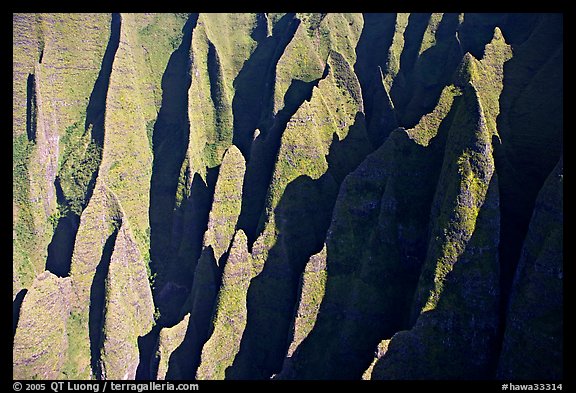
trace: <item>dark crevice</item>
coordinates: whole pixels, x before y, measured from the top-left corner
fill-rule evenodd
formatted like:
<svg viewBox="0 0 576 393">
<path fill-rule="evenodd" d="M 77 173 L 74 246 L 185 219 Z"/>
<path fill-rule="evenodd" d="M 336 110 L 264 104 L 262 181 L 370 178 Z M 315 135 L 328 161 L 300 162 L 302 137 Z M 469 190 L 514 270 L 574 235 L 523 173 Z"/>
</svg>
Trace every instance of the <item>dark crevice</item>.
<svg viewBox="0 0 576 393">
<path fill-rule="evenodd" d="M 190 266 L 195 262 L 196 244 L 183 247 L 191 238 L 193 243 L 197 243 L 198 233 L 196 228 L 190 228 L 189 223 L 195 224 L 197 219 L 204 215 L 207 187 L 197 173 L 194 177 L 189 196 L 179 195 L 177 191 L 181 180 L 187 183 L 186 179 L 181 179 L 181 172 L 185 161 L 189 142 L 190 122 L 188 115 L 188 92 L 192 82 L 191 69 L 191 53 L 192 35 L 198 20 L 198 14 L 190 14 L 182 29 L 182 40 L 179 46 L 171 55 L 162 78 L 162 102 L 152 133 L 153 163 L 150 190 L 149 218 L 150 222 L 150 271 L 156 278 L 152 291 L 154 302 L 160 314 L 155 326 L 148 334 L 138 339 L 140 361 L 136 373 L 136 379 L 155 379 L 153 365 L 160 331 L 162 327 L 172 326 L 178 322 L 179 315 L 190 289 L 193 276 Z M 220 102 L 216 93 L 211 89 L 215 107 Z M 185 168 L 185 177 L 190 176 L 189 169 Z M 173 236 L 179 229 L 183 230 L 177 236 Z"/>
<path fill-rule="evenodd" d="M 27 97 L 26 120 L 26 129 L 27 133 L 28 141 L 35 142 L 36 140 L 37 116 L 37 108 L 35 78 L 34 74 L 29 74 L 27 80 Z"/>
<path fill-rule="evenodd" d="M 431 13 L 412 13 L 409 17 L 407 25 L 404 34 L 404 45 L 403 50 L 400 56 L 400 72 L 404 74 L 409 74 L 412 70 L 416 62 L 425 31 L 431 16 Z M 395 88 L 391 90 L 395 92 Z"/>
<path fill-rule="evenodd" d="M 247 296 L 247 322 L 242 339 L 239 352 L 232 365 L 226 371 L 226 378 L 239 379 L 267 379 L 280 371 L 288 345 L 289 331 L 297 301 L 299 280 L 311 255 L 318 253 L 322 249 L 330 223 L 340 183 L 346 175 L 356 168 L 368 152 L 365 136 L 365 120 L 362 113 L 358 113 L 346 137 L 341 141 L 335 136 L 327 154 L 328 169 L 319 179 L 312 179 L 307 176 L 301 176 L 288 184 L 274 212 L 278 239 L 270 250 L 262 272 L 251 280 Z"/>
<path fill-rule="evenodd" d="M 423 115 L 432 111 L 437 104 L 443 88 L 451 82 L 453 75 L 462 59 L 460 46 L 456 34 L 459 24 L 458 14 L 452 13 L 445 13 L 442 17 L 434 34 L 435 40 L 434 44 L 417 56 L 408 73 L 400 66 L 400 73 L 404 73 L 401 80 L 405 82 L 401 91 L 396 90 L 397 95 L 391 94 L 396 99 L 401 98 L 395 106 L 403 127 L 408 128 L 414 127 Z"/>
<path fill-rule="evenodd" d="M 13 302 L 13 338 L 15 334 L 20 315 L 21 306 L 25 296 L 29 290 L 25 289 L 21 289 L 17 294 L 14 299 Z"/>
<path fill-rule="evenodd" d="M 227 253 L 220 258 L 217 265 L 211 246 L 202 249 L 203 237 L 208 227 L 208 220 L 213 200 L 216 181 L 221 167 L 207 168 L 207 185 L 199 176 L 195 177 L 196 184 L 192 184 L 192 193 L 197 196 L 195 204 L 190 206 L 191 219 L 190 224 L 196 235 L 194 239 L 198 247 L 193 260 L 197 264 L 189 264 L 188 268 L 193 270 L 193 280 L 191 289 L 187 293 L 188 297 L 179 314 L 179 321 L 183 318 L 185 314 L 190 313 L 190 321 L 183 342 L 172 354 L 166 376 L 170 379 L 193 379 L 200 361 L 201 350 L 209 336 L 208 332 L 210 328 L 218 290 L 221 282 L 222 268 Z M 191 196 L 190 202 L 194 202 Z"/>
<path fill-rule="evenodd" d="M 119 45 L 121 22 L 120 14 L 112 14 L 110 38 L 103 59 L 99 75 L 94 85 L 87 107 L 85 129 L 91 131 L 91 141 L 85 152 L 85 160 L 81 161 L 80 166 L 90 164 L 89 152 L 96 152 L 96 161 L 95 170 L 91 173 L 80 208 L 75 211 L 71 208 L 73 202 L 64 194 L 61 184 L 60 173 L 56 178 L 54 183 L 56 191 L 57 201 L 61 216 L 58 221 L 54 234 L 48 248 L 48 255 L 46 265 L 46 269 L 60 277 L 65 277 L 69 275 L 72 255 L 80 220 L 80 215 L 87 205 L 92 195 L 101 162 L 104 139 L 104 119 L 106 100 L 113 60 Z M 67 176 L 76 176 L 74 171 Z M 82 171 L 82 167 L 76 170 Z"/>
<path fill-rule="evenodd" d="M 262 136 L 266 136 L 267 130 L 265 123 L 270 121 L 274 91 L 276 66 L 286 47 L 293 37 L 299 24 L 298 20 L 294 18 L 294 14 L 286 14 L 276 23 L 271 36 L 266 37 L 266 20 L 262 17 L 258 17 L 258 22 L 251 36 L 259 43 L 252 54 L 244 63 L 238 75 L 234 81 L 235 94 L 233 98 L 232 105 L 234 127 L 233 142 L 242 153 L 246 161 L 250 161 L 250 150 L 255 129 L 259 128 Z"/>
<path fill-rule="evenodd" d="M 140 336 L 137 340 L 139 352 L 139 363 L 136 372 L 135 380 L 154 380 L 158 371 L 156 354 L 158 350 L 159 341 L 159 337 L 161 326 L 156 324 L 149 333 L 144 336 Z"/>
<path fill-rule="evenodd" d="M 48 248 L 48 253 L 46 263 L 46 269 L 59 277 L 65 277 L 69 276 L 74 245 L 80 221 L 80 216 L 72 211 L 68 211 L 64 216 L 60 217 Z M 57 200 L 59 206 L 67 206 L 68 201 L 65 198 L 60 185 L 60 180 L 57 176 L 55 180 L 55 184 Z"/>
<path fill-rule="evenodd" d="M 92 373 L 98 381 L 102 379 L 102 372 L 100 360 L 100 353 L 103 342 L 103 328 L 106 293 L 106 281 L 108 274 L 110 262 L 120 225 L 119 221 L 115 221 L 114 224 L 115 229 L 105 242 L 100 260 L 96 268 L 95 274 L 92 281 L 90 292 L 89 317 L 89 332 Z"/>
<path fill-rule="evenodd" d="M 166 379 L 194 379 L 199 365 L 203 346 L 208 339 L 217 296 L 222 277 L 221 267 L 217 266 L 212 246 L 204 248 L 196 266 L 195 278 L 188 305 L 183 312 L 190 312 L 190 318 L 185 337 L 181 345 L 173 352 L 169 362 L 168 370 L 166 375 Z"/>
<path fill-rule="evenodd" d="M 482 59 L 484 56 L 485 45 L 490 42 L 494 34 L 494 29 L 497 25 L 501 27 L 505 24 L 506 14 L 498 13 L 465 13 L 464 22 L 458 27 L 458 33 L 462 48 L 463 53 L 469 52 L 477 59 Z M 525 16 L 529 14 L 522 14 Z"/>
<path fill-rule="evenodd" d="M 371 124 L 373 117 L 373 108 L 375 105 L 374 88 L 377 84 L 380 77 L 379 72 L 375 72 L 379 67 L 385 71 L 387 68 L 388 57 L 387 55 L 394 36 L 396 24 L 397 14 L 393 13 L 383 14 L 363 13 L 364 25 L 355 50 L 357 56 L 354 69 L 361 87 L 365 115 L 368 126 Z"/>
<path fill-rule="evenodd" d="M 250 35 L 253 40 L 260 44 L 263 41 L 267 38 L 267 18 L 265 13 L 256 13 L 256 23 Z"/>
<path fill-rule="evenodd" d="M 152 273 L 158 274 L 155 296 L 155 300 L 164 285 L 173 279 L 168 274 L 175 259 L 174 256 L 171 236 L 176 205 L 176 197 L 180 174 L 188 146 L 189 134 L 188 103 L 188 90 L 191 84 L 190 65 L 190 49 L 192 38 L 192 31 L 196 25 L 197 15 L 191 15 L 182 29 L 183 35 L 181 44 L 171 55 L 162 79 L 162 104 L 153 131 L 153 153 L 154 157 L 151 181 L 149 217 L 150 221 L 151 236 L 150 243 L 151 266 Z"/>
<path fill-rule="evenodd" d="M 252 147 L 251 159 L 247 165 L 243 189 L 242 207 L 238 222 L 238 228 L 244 231 L 248 239 L 248 246 L 250 251 L 254 242 L 263 229 L 263 212 L 268 189 L 274 169 L 274 164 L 280 148 L 282 135 L 290 119 L 304 102 L 311 99 L 313 90 L 321 80 L 327 77 L 329 70 L 328 62 L 322 76 L 314 81 L 306 82 L 294 79 L 287 91 L 284 98 L 284 108 L 279 111 L 268 134 L 263 140 L 257 139 Z"/>
<path fill-rule="evenodd" d="M 118 13 L 113 13 L 111 17 L 110 37 L 104 54 L 100 71 L 91 93 L 86 111 L 85 130 L 88 130 L 92 125 L 91 133 L 91 137 L 98 146 L 102 147 L 104 142 L 104 122 L 106 106 L 106 98 L 109 86 L 113 63 L 120 41 L 121 17 Z"/>
<path fill-rule="evenodd" d="M 212 282 L 218 275 L 214 258 L 210 259 L 211 248 L 202 250 L 203 237 L 208 227 L 208 220 L 220 166 L 207 169 L 206 184 L 199 174 L 195 174 L 192 182 L 190 196 L 182 207 L 184 216 L 182 220 L 183 238 L 175 266 L 180 266 L 172 271 L 173 282 L 155 293 L 155 303 L 163 316 L 158 322 L 157 327 L 139 340 L 141 351 L 141 359 L 137 374 L 138 379 L 155 378 L 155 364 L 157 360 L 154 356 L 158 343 L 158 336 L 161 327 L 170 327 L 181 321 L 185 314 L 191 313 L 191 321 L 182 344 L 174 351 L 170 359 L 167 374 L 167 379 L 193 379 L 199 362 L 202 346 L 207 339 L 205 333 L 208 329 L 219 283 L 206 289 L 204 285 L 206 277 L 211 277 L 207 282 Z M 153 355 L 144 357 L 144 353 Z M 170 319 L 165 317 L 171 315 Z"/>
</svg>

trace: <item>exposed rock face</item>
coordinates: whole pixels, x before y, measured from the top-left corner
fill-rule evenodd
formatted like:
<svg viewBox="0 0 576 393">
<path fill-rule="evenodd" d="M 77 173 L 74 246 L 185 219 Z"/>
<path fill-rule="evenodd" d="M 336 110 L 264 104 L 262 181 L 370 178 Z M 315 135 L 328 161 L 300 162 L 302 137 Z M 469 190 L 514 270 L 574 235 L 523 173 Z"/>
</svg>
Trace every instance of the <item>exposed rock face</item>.
<svg viewBox="0 0 576 393">
<path fill-rule="evenodd" d="M 13 286 L 14 376 L 20 378 L 107 379 L 561 379 L 563 371 L 562 167 L 563 93 L 563 18 L 561 14 L 388 13 L 293 13 L 123 14 L 13 14 Z"/>
</svg>

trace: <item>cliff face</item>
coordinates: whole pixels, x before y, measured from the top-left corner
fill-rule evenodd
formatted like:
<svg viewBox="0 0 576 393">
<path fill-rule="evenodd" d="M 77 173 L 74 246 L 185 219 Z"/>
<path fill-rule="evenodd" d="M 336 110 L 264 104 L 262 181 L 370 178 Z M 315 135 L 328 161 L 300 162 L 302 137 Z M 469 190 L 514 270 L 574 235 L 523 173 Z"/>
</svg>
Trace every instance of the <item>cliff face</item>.
<svg viewBox="0 0 576 393">
<path fill-rule="evenodd" d="M 14 377 L 62 379 L 559 379 L 563 378 L 562 241 L 563 20 L 560 14 L 305 14 L 13 14 L 13 257 Z"/>
</svg>

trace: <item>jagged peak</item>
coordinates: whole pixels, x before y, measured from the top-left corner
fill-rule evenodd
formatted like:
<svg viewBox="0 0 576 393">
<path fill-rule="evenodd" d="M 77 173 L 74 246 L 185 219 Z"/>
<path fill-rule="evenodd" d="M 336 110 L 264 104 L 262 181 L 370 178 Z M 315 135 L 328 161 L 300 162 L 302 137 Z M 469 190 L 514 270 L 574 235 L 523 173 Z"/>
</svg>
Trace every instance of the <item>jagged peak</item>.
<svg viewBox="0 0 576 393">
<path fill-rule="evenodd" d="M 239 149 L 236 145 L 232 144 L 228 148 L 225 152 L 222 161 L 222 163 L 227 162 L 240 164 L 241 162 L 245 165 L 245 161 L 244 157 Z"/>
<path fill-rule="evenodd" d="M 505 40 L 501 30 L 497 25 L 494 29 L 493 37 L 492 42 L 497 41 L 501 41 L 505 42 Z"/>
<path fill-rule="evenodd" d="M 238 229 L 235 233 L 232 242 L 231 252 L 238 249 L 243 250 L 247 250 L 247 237 L 245 233 L 242 229 Z"/>
<path fill-rule="evenodd" d="M 334 69 L 333 74 L 337 82 L 335 82 L 347 91 L 358 106 L 359 107 L 359 111 L 364 112 L 364 106 L 362 98 L 360 83 L 359 82 L 355 72 L 344 56 L 335 50 L 331 49 L 329 54 L 327 62 L 329 66 L 329 72 Z"/>
<path fill-rule="evenodd" d="M 482 60 L 483 63 L 496 60 L 495 66 L 496 64 L 503 63 L 512 58 L 512 50 L 510 45 L 506 41 L 499 27 L 496 26 L 494 29 L 493 37 L 491 41 L 485 45 L 485 51 Z M 491 59 L 491 57 L 495 57 L 495 59 Z"/>
<path fill-rule="evenodd" d="M 427 146 L 430 142 L 437 134 L 441 124 L 452 108 L 455 97 L 462 95 L 461 89 L 453 85 L 448 85 L 442 91 L 440 97 L 433 111 L 423 116 L 415 127 L 407 131 L 409 137 L 417 143 L 423 146 Z"/>
<path fill-rule="evenodd" d="M 473 79 L 477 69 L 478 60 L 469 52 L 466 52 L 462 59 L 460 64 L 457 69 L 453 78 L 453 83 L 458 87 L 462 88 L 469 82 Z"/>
</svg>

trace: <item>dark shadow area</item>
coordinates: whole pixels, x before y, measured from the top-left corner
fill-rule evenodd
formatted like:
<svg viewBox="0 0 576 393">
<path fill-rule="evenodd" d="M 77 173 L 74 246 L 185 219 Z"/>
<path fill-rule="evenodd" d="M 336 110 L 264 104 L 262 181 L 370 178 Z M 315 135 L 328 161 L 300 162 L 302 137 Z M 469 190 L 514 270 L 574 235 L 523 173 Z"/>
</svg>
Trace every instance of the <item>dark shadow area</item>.
<svg viewBox="0 0 576 393">
<path fill-rule="evenodd" d="M 364 101 L 365 111 L 371 113 L 370 117 L 367 116 L 367 135 L 371 142 L 374 150 L 381 146 L 393 130 L 399 126 L 397 116 L 389 95 L 384 84 L 382 72 L 380 66 L 376 66 L 373 71 L 374 76 L 366 90 L 362 90 L 366 98 Z M 370 111 L 366 110 L 370 107 Z"/>
<path fill-rule="evenodd" d="M 342 183 L 326 241 L 327 256 L 326 260 L 327 278 L 325 291 L 313 329 L 286 362 L 278 379 L 359 379 L 373 359 L 374 350 L 380 341 L 391 337 L 398 331 L 411 328 L 410 315 L 413 297 L 417 287 L 430 236 L 430 213 L 444 159 L 447 137 L 461 98 L 456 96 L 452 109 L 441 124 L 438 132 L 427 147 L 417 145 L 407 135 L 396 132 L 377 150 L 366 158 Z"/>
<path fill-rule="evenodd" d="M 270 250 L 262 272 L 251 280 L 247 296 L 247 323 L 243 335 L 239 352 L 232 365 L 226 371 L 226 379 L 269 379 L 272 375 L 280 371 L 288 345 L 289 331 L 297 301 L 299 281 L 306 263 L 312 255 L 321 251 L 330 222 L 340 183 L 347 173 L 355 169 L 368 152 L 368 142 L 365 137 L 365 120 L 362 113 L 357 113 L 354 124 L 350 127 L 347 137 L 341 141 L 334 138 L 327 157 L 328 169 L 321 177 L 315 180 L 307 176 L 301 176 L 288 184 L 277 206 L 274 211 L 277 235 L 276 242 Z"/>
<path fill-rule="evenodd" d="M 437 103 L 443 88 L 450 83 L 456 70 L 462 59 L 461 49 L 456 34 L 459 25 L 458 14 L 454 13 L 445 13 L 437 28 L 434 45 L 424 51 L 416 58 L 413 67 L 404 76 L 406 84 L 402 92 L 406 100 L 400 105 L 395 106 L 400 116 L 402 127 L 411 128 L 415 126 L 422 116 L 432 111 Z M 401 66 L 400 72 L 404 72 Z"/>
<path fill-rule="evenodd" d="M 121 24 L 121 16 L 117 13 L 113 13 L 111 19 L 110 37 L 105 51 L 100 70 L 89 99 L 88 105 L 86 109 L 86 114 L 85 129 L 87 130 L 92 126 L 91 136 L 97 145 L 102 147 L 104 140 L 104 121 L 106 106 L 106 99 L 109 86 L 113 62 L 119 45 Z"/>
<path fill-rule="evenodd" d="M 17 294 L 13 301 L 13 337 L 14 337 L 19 319 L 20 315 L 20 311 L 23 300 L 28 291 L 27 289 L 21 289 Z"/>
<path fill-rule="evenodd" d="M 363 91 L 367 89 L 371 84 L 374 76 L 373 71 L 379 66 L 385 70 L 388 59 L 388 52 L 391 45 L 395 31 L 397 13 L 363 13 L 364 24 L 355 50 L 356 54 L 356 62 L 354 65 L 354 69 Z M 366 117 L 368 122 L 370 112 L 370 105 L 367 101 L 369 96 L 363 96 L 365 104 Z"/>
<path fill-rule="evenodd" d="M 375 149 L 381 145 L 389 133 L 398 126 L 394 116 L 382 119 L 383 106 L 388 105 L 388 98 L 383 91 L 384 89 L 379 68 L 386 71 L 388 67 L 388 54 L 395 32 L 397 13 L 363 13 L 364 25 L 356 47 L 356 62 L 354 66 L 354 70 L 360 83 L 369 137 Z"/>
<path fill-rule="evenodd" d="M 232 101 L 233 123 L 234 123 L 233 144 L 238 147 L 247 161 L 249 162 L 254 130 L 259 128 L 264 137 L 267 132 L 266 122 L 271 122 L 276 69 L 277 64 L 286 47 L 293 37 L 300 23 L 293 13 L 286 13 L 273 27 L 272 35 L 267 37 L 267 25 L 264 15 L 258 14 L 257 24 L 252 33 L 252 37 L 257 43 L 255 50 L 245 62 L 233 83 L 235 94 Z"/>
<path fill-rule="evenodd" d="M 180 246 L 176 241 L 183 243 L 188 240 L 176 227 L 185 227 L 187 212 L 192 210 L 193 219 L 199 219 L 194 215 L 195 209 L 203 212 L 207 210 L 202 202 L 208 197 L 202 179 L 197 175 L 193 178 L 191 195 L 177 206 L 177 190 L 180 180 L 187 184 L 190 174 L 189 168 L 185 168 L 184 179 L 180 179 L 189 142 L 190 123 L 188 116 L 188 91 L 191 85 L 191 51 L 192 35 L 198 19 L 198 14 L 190 14 L 182 29 L 182 42 L 170 57 L 161 81 L 162 95 L 162 103 L 152 133 L 153 163 L 150 191 L 149 217 L 150 221 L 150 271 L 156 277 L 152 291 L 154 302 L 160 315 L 153 329 L 146 335 L 138 339 L 140 360 L 136 373 L 136 379 L 151 379 L 151 363 L 155 356 L 159 333 L 162 327 L 172 326 L 177 323 L 180 312 L 190 289 L 192 277 L 189 265 L 195 261 L 191 256 L 178 253 Z M 191 231 L 186 234 L 197 240 L 198 234 Z M 178 233 L 177 239 L 172 237 L 174 233 Z M 193 255 L 196 250 L 189 250 Z"/>
<path fill-rule="evenodd" d="M 27 97 L 26 120 L 26 129 L 28 141 L 32 142 L 36 142 L 37 115 L 37 108 L 36 93 L 35 78 L 34 74 L 29 74 L 27 80 Z"/>
<path fill-rule="evenodd" d="M 71 259 L 73 252 L 75 240 L 80 221 L 80 217 L 70 210 L 66 215 L 60 217 L 52 238 L 48 248 L 48 253 L 46 263 L 46 269 L 59 277 L 65 277 L 69 276 L 71 264 Z M 67 202 L 61 188 L 58 176 L 55 181 L 57 201 L 60 206 L 66 206 Z"/>
<path fill-rule="evenodd" d="M 485 200 L 478 215 L 474 231 L 466 247 L 451 271 L 446 275 L 443 289 L 435 309 L 420 313 L 416 324 L 408 331 L 403 332 L 392 339 L 384 356 L 379 359 L 372 372 L 372 377 L 376 379 L 429 380 L 445 379 L 450 380 L 491 380 L 495 375 L 491 369 L 498 359 L 496 348 L 498 323 L 499 291 L 498 259 L 499 211 L 496 177 L 493 175 Z"/>
<path fill-rule="evenodd" d="M 67 215 L 60 218 L 51 241 L 48 247 L 48 255 L 46 265 L 46 269 L 59 277 L 66 277 L 70 274 L 71 259 L 74 247 L 75 240 L 80 221 L 80 217 L 72 212 Z"/>
<path fill-rule="evenodd" d="M 411 13 L 404 34 L 404 46 L 400 58 L 400 64 L 399 71 L 391 88 L 390 95 L 395 106 L 399 111 L 404 108 L 410 98 L 408 91 L 409 87 L 405 80 L 410 74 L 418 57 L 419 50 L 431 13 Z"/>
<path fill-rule="evenodd" d="M 153 131 L 153 167 L 151 180 L 149 216 L 150 220 L 150 254 L 151 258 L 150 267 L 153 274 L 157 274 L 156 289 L 153 293 L 156 305 L 158 293 L 166 283 L 170 282 L 172 278 L 167 274 L 171 269 L 175 259 L 173 251 L 171 235 L 172 231 L 177 189 L 181 171 L 188 145 L 189 135 L 188 102 L 188 90 L 191 84 L 190 65 L 190 49 L 193 29 L 196 24 L 198 15 L 191 15 L 183 27 L 183 36 L 181 44 L 171 55 L 162 79 L 162 104 Z"/>
<path fill-rule="evenodd" d="M 86 190 L 86 195 L 81 207 L 82 211 L 87 205 L 92 195 L 102 157 L 102 150 L 104 139 L 104 119 L 106 100 L 113 60 L 119 45 L 121 22 L 120 14 L 112 14 L 110 37 L 107 46 L 102 62 L 101 68 L 90 97 L 86 112 L 85 131 L 91 130 L 91 144 L 95 144 L 98 152 L 96 168 L 92 174 Z M 72 254 L 81 216 L 68 209 L 71 204 L 63 192 L 58 175 L 54 183 L 56 191 L 58 205 L 65 210 L 66 214 L 60 217 L 51 242 L 48 247 L 48 253 L 46 269 L 62 278 L 69 275 Z"/>
<path fill-rule="evenodd" d="M 324 72 L 320 79 L 309 82 L 305 82 L 298 80 L 293 80 L 284 97 L 284 108 L 278 112 L 266 137 L 257 138 L 252 145 L 251 159 L 247 164 L 243 188 L 242 207 L 237 226 L 244 231 L 247 236 L 249 251 L 263 229 L 262 222 L 262 214 L 269 185 L 274 170 L 274 166 L 280 147 L 282 135 L 290 119 L 296 112 L 303 102 L 311 100 L 313 88 L 318 86 L 318 82 L 328 76 L 329 68 L 327 62 Z"/>
<path fill-rule="evenodd" d="M 89 332 L 92 373 L 98 381 L 102 379 L 102 373 L 100 361 L 100 352 L 103 342 L 103 328 L 106 293 L 106 283 L 110 262 L 118 232 L 120 226 L 120 222 L 114 222 L 115 229 L 111 235 L 107 239 L 103 249 L 101 258 L 96 269 L 91 286 L 90 293 L 89 318 Z"/>
<path fill-rule="evenodd" d="M 184 280 L 178 280 L 181 284 L 188 283 L 187 291 L 189 291 L 195 268 L 195 263 L 199 258 L 202 250 L 203 236 L 207 229 L 209 214 L 211 207 L 220 166 L 206 169 L 206 182 L 197 172 L 193 176 L 190 189 L 190 194 L 174 212 L 172 230 L 172 239 L 171 250 L 178 257 L 173 275 L 177 280 L 179 275 Z"/>
<path fill-rule="evenodd" d="M 511 287 L 538 193 L 561 156 L 563 141 L 563 23 L 561 14 L 539 14 L 537 23 L 528 39 L 515 49 L 513 58 L 504 64 L 504 86 L 500 99 L 500 114 L 496 120 L 500 138 L 493 138 L 495 166 L 499 177 L 499 183 L 501 210 L 501 227 L 499 256 L 500 260 L 501 306 L 501 323 L 500 330 L 503 335 Z"/>
<path fill-rule="evenodd" d="M 202 348 L 209 336 L 217 296 L 221 283 L 223 267 L 222 263 L 227 254 L 223 254 L 217 266 L 213 248 L 209 246 L 203 250 L 198 262 L 194 276 L 194 281 L 186 313 L 189 309 L 191 315 L 185 337 L 181 345 L 174 351 L 170 357 L 166 379 L 195 379 L 196 371 L 199 366 Z"/>
<path fill-rule="evenodd" d="M 158 369 L 158 364 L 156 356 L 156 352 L 158 351 L 159 339 L 159 335 L 161 328 L 157 323 L 149 333 L 144 336 L 141 336 L 137 338 L 139 353 L 139 363 L 136 371 L 135 380 L 155 380 Z"/>
</svg>

